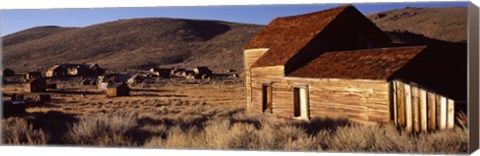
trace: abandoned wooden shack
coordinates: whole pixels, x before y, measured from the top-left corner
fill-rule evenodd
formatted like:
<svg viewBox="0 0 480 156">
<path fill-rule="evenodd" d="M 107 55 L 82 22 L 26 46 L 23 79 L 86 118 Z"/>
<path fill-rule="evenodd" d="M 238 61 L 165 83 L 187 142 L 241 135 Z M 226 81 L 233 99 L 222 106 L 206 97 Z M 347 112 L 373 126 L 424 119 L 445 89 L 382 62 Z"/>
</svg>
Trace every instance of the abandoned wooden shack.
<svg viewBox="0 0 480 156">
<path fill-rule="evenodd" d="M 172 70 L 174 69 L 170 68 L 153 68 L 149 71 L 152 73 L 157 76 L 164 78 L 170 78 L 171 76 Z"/>
<path fill-rule="evenodd" d="M 99 91 L 103 91 L 107 90 L 107 87 L 111 84 L 113 83 L 110 81 L 106 82 L 98 82 L 97 86 L 98 84 L 98 89 Z"/>
<path fill-rule="evenodd" d="M 1 74 L 3 78 L 4 77 L 10 77 L 15 75 L 15 73 L 12 69 L 6 68 L 4 69 L 3 69 Z"/>
<path fill-rule="evenodd" d="M 105 69 L 100 68 L 100 67 L 98 64 L 94 63 L 90 63 L 86 64 L 61 64 L 60 66 L 66 69 L 68 75 L 76 76 L 95 75 L 101 75 L 105 73 Z"/>
<path fill-rule="evenodd" d="M 26 79 L 26 81 L 38 78 L 41 78 L 42 77 L 42 73 L 37 71 L 33 72 L 27 72 L 24 78 L 25 81 Z"/>
<path fill-rule="evenodd" d="M 107 89 L 106 93 L 107 97 L 125 96 L 129 96 L 130 94 L 130 89 L 127 84 L 123 83 L 115 83 L 108 86 Z"/>
<path fill-rule="evenodd" d="M 25 86 L 25 92 L 45 92 L 46 90 L 47 83 L 45 78 L 35 78 L 28 81 Z"/>
<path fill-rule="evenodd" d="M 213 72 L 208 67 L 204 66 L 200 66 L 193 69 L 195 75 L 204 75 L 211 76 Z"/>
<path fill-rule="evenodd" d="M 132 84 L 139 83 L 143 82 L 144 78 L 144 77 L 138 74 L 134 74 L 134 75 L 130 77 L 127 81 L 128 84 Z"/>
<path fill-rule="evenodd" d="M 244 48 L 244 62 L 246 90 L 246 109 L 248 113 L 270 115 L 281 117 L 308 120 L 314 117 L 341 119 L 367 124 L 372 124 L 392 122 L 411 131 L 422 131 L 451 128 L 454 126 L 454 110 L 460 105 L 464 105 L 466 84 L 462 78 L 451 76 L 457 71 L 456 67 L 442 62 L 452 53 L 462 53 L 467 51 L 455 51 L 441 52 L 440 48 L 433 48 L 429 46 L 414 46 L 392 47 L 390 38 L 352 6 L 342 6 L 335 8 L 302 15 L 277 18 L 272 21 L 257 34 Z M 461 56 L 454 58 L 461 63 L 465 57 Z M 451 81 L 456 82 L 453 86 Z"/>
<path fill-rule="evenodd" d="M 46 77 L 62 77 L 67 75 L 67 70 L 63 67 L 59 65 L 53 65 L 53 66 L 47 69 L 46 73 Z"/>
<path fill-rule="evenodd" d="M 182 68 L 174 68 L 173 70 L 172 68 L 171 75 L 173 76 L 177 76 L 178 77 L 182 76 L 182 73 L 183 75 L 186 71 L 186 69 Z"/>
<path fill-rule="evenodd" d="M 101 75 L 105 74 L 105 69 L 101 68 L 98 64 L 94 63 L 85 64 L 88 66 L 88 70 L 90 73 L 91 74 Z"/>
</svg>

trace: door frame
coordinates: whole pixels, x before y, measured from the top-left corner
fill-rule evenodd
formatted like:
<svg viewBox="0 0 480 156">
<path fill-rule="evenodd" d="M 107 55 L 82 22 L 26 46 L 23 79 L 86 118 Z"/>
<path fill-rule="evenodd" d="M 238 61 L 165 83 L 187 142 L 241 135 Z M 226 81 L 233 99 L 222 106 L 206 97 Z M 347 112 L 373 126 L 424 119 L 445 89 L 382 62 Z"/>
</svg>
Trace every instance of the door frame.
<svg viewBox="0 0 480 156">
<path fill-rule="evenodd" d="M 310 96 L 309 86 L 306 84 L 293 84 L 293 101 L 293 112 L 295 113 L 295 106 L 296 100 L 295 98 L 296 94 L 295 90 L 298 89 L 299 98 L 298 101 L 300 105 L 299 109 L 300 113 L 300 116 L 296 116 L 293 113 L 293 118 L 303 120 L 310 120 L 310 100 L 309 96 Z M 300 91 L 301 89 L 305 89 L 306 97 L 305 97 L 306 99 L 305 104 L 306 114 L 302 114 L 302 108 L 300 95 Z"/>
</svg>

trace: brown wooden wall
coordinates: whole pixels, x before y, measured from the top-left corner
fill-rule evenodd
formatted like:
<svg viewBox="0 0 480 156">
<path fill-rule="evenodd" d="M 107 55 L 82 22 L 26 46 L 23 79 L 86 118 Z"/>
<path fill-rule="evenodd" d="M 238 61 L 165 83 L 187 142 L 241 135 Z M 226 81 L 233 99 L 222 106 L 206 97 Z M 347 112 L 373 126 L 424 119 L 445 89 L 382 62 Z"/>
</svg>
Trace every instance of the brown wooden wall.
<svg viewBox="0 0 480 156">
<path fill-rule="evenodd" d="M 250 74 L 251 76 L 250 68 L 253 63 L 267 51 L 269 50 L 267 49 L 250 49 L 244 51 L 244 60 L 245 82 L 245 87 L 246 105 L 247 109 L 246 107 L 247 113 L 250 109 L 248 108 L 250 107 L 251 95 Z"/>
<path fill-rule="evenodd" d="M 454 127 L 454 101 L 451 99 L 425 89 L 417 85 L 403 82 L 398 80 L 391 81 L 392 93 L 393 118 L 396 125 L 400 127 L 404 127 L 407 131 L 421 132 L 446 129 L 450 129 Z"/>
<path fill-rule="evenodd" d="M 252 68 L 251 73 L 252 98 L 247 100 L 251 100 L 250 112 L 255 113 L 262 113 L 262 94 L 261 89 L 262 83 L 272 83 L 273 91 L 273 99 L 272 114 L 275 116 L 293 118 L 293 107 L 294 100 L 293 85 L 307 85 L 309 96 L 309 118 L 316 117 L 345 118 L 351 121 L 369 124 L 375 124 L 379 122 L 390 122 L 389 91 L 388 81 L 380 80 L 352 80 L 330 79 L 285 78 L 283 65 L 274 67 Z"/>
</svg>

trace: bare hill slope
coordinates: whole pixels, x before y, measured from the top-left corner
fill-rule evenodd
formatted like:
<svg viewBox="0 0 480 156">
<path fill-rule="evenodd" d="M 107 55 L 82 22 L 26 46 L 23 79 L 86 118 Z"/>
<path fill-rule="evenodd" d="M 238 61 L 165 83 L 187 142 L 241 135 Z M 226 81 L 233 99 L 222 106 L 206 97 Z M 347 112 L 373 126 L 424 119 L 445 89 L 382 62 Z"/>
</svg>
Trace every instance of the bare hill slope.
<svg viewBox="0 0 480 156">
<path fill-rule="evenodd" d="M 406 8 L 370 14 L 366 15 L 368 18 L 384 31 L 389 32 L 395 32 L 397 33 L 404 32 L 422 35 L 429 38 L 437 40 L 453 42 L 459 42 L 466 41 L 467 37 L 467 8 L 463 7 L 449 7 L 447 8 Z"/>
<path fill-rule="evenodd" d="M 30 39 L 18 39 L 25 34 L 25 30 L 5 37 L 3 50 L 4 66 L 19 70 L 28 70 L 43 69 L 53 64 L 65 62 L 79 63 L 86 62 L 95 62 L 105 67 L 112 69 L 151 67 L 159 65 L 165 65 L 191 67 L 198 65 L 206 65 L 218 70 L 231 68 L 239 70 L 242 68 L 242 53 L 241 48 L 262 26 L 215 21 L 207 21 L 161 18 L 144 18 L 138 19 L 119 20 L 55 33 L 45 30 L 45 34 L 40 37 L 30 37 Z"/>
</svg>

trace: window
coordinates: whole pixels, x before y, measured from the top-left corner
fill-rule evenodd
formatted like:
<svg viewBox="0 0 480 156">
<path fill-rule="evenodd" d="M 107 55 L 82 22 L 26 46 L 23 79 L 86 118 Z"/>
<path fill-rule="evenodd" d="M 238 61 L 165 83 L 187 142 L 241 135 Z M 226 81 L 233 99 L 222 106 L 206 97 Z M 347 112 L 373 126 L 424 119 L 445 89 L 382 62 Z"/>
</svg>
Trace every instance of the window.
<svg viewBox="0 0 480 156">
<path fill-rule="evenodd" d="M 271 113 L 272 111 L 272 84 L 270 83 L 265 83 L 267 84 L 262 84 L 262 110 L 263 112 L 268 111 Z"/>
<path fill-rule="evenodd" d="M 304 119 L 308 119 L 309 115 L 308 104 L 309 106 L 308 87 L 306 86 L 295 86 L 294 89 L 294 116 L 295 118 Z"/>
</svg>

